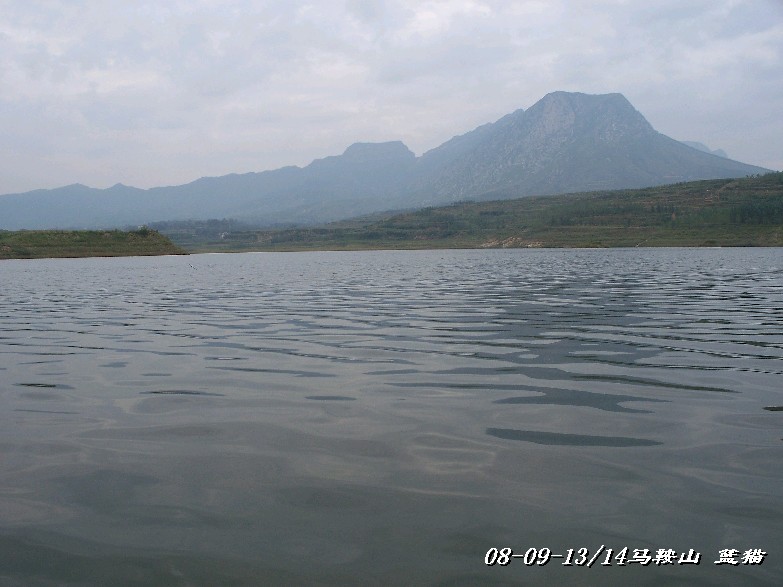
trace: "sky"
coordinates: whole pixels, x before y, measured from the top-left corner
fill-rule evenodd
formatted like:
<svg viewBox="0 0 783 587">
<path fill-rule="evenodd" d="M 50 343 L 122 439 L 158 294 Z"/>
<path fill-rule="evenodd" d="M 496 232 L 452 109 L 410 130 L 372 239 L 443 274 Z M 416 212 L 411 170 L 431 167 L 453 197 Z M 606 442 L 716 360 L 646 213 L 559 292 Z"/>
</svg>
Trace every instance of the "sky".
<svg viewBox="0 0 783 587">
<path fill-rule="evenodd" d="M 118 183 L 142 188 L 183 184 L 201 177 L 305 165 L 314 159 L 342 153 L 351 143 L 402 140 L 417 156 L 451 138 L 520 108 L 527 109 L 549 92 L 623 93 L 658 131 L 678 140 L 699 141 L 738 160 L 777 170 L 783 169 L 783 0 L 328 0 L 312 2 L 293 0 L 0 0 L 0 195 L 79 183 L 102 189 Z"/>
</svg>

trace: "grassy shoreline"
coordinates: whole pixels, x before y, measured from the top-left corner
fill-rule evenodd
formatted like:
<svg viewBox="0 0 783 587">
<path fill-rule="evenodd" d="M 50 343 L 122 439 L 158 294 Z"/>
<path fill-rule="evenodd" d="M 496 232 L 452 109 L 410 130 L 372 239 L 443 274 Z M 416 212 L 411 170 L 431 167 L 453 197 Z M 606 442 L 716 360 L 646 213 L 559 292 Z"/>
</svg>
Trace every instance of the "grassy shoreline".
<svg viewBox="0 0 783 587">
<path fill-rule="evenodd" d="M 145 228 L 133 231 L 105 230 L 44 230 L 0 231 L 0 260 L 7 259 L 72 258 L 97 257 L 146 256 L 180 254 L 188 254 L 185 250 L 177 246 L 168 238 L 156 231 Z"/>
</svg>

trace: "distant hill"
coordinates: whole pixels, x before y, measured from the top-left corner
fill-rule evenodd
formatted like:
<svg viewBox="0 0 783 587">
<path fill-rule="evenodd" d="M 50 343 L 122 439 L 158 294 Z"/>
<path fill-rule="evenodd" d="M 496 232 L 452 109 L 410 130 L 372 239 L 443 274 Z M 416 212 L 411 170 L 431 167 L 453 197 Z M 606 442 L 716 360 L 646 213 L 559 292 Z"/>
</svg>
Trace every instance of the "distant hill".
<svg viewBox="0 0 783 587">
<path fill-rule="evenodd" d="M 200 179 L 185 185 L 142 190 L 118 184 L 103 191 L 80 185 L 0 196 L 0 229 L 121 227 L 163 221 L 231 218 L 261 226 L 323 222 L 386 210 L 415 208 L 464 200 L 483 200 L 595 190 L 644 187 L 702 179 L 741 177 L 769 171 L 698 150 L 656 132 L 621 94 L 592 95 L 554 91 L 527 110 L 519 110 L 451 140 L 417 158 L 402 142 L 352 144 L 342 155 L 317 160 L 305 167 L 287 167 L 271 171 Z"/>
<path fill-rule="evenodd" d="M 783 172 L 738 179 L 705 180 L 633 190 L 602 191 L 577 194 L 523 197 L 518 199 L 460 203 L 374 218 L 358 218 L 321 226 L 259 231 L 236 228 L 227 232 L 209 232 L 205 226 L 171 227 L 166 232 L 177 244 L 191 251 L 250 251 L 454 248 L 619 247 L 658 246 L 783 246 Z"/>
<path fill-rule="evenodd" d="M 712 150 L 707 146 L 700 142 L 688 141 L 681 141 L 685 144 L 689 146 L 698 150 L 725 158 L 729 158 L 728 157 L 727 153 L 721 149 Z"/>
</svg>

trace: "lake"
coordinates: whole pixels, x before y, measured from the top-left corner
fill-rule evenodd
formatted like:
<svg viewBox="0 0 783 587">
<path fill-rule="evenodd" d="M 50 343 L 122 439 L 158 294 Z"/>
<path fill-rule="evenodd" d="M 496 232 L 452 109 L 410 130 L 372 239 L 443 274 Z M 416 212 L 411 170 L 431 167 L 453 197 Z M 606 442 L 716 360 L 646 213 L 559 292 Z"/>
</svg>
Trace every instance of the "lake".
<svg viewBox="0 0 783 587">
<path fill-rule="evenodd" d="M 778 585 L 783 575 L 783 249 L 622 249 L 261 253 L 175 257 L 3 261 L 0 265 L 0 582 L 1 586 L 178 585 Z"/>
</svg>

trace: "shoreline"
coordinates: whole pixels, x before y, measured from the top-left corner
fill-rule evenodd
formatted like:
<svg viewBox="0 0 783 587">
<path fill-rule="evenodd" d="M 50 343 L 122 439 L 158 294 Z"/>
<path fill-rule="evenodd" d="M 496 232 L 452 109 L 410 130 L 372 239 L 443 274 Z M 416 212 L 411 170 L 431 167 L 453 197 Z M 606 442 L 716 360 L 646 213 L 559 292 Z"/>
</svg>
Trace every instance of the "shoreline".
<svg viewBox="0 0 783 587">
<path fill-rule="evenodd" d="M 134 231 L 106 230 L 38 230 L 0 231 L 0 260 L 27 259 L 82 258 L 177 255 L 188 255 L 188 251 L 176 245 L 167 237 L 154 230 L 143 227 Z"/>
</svg>

